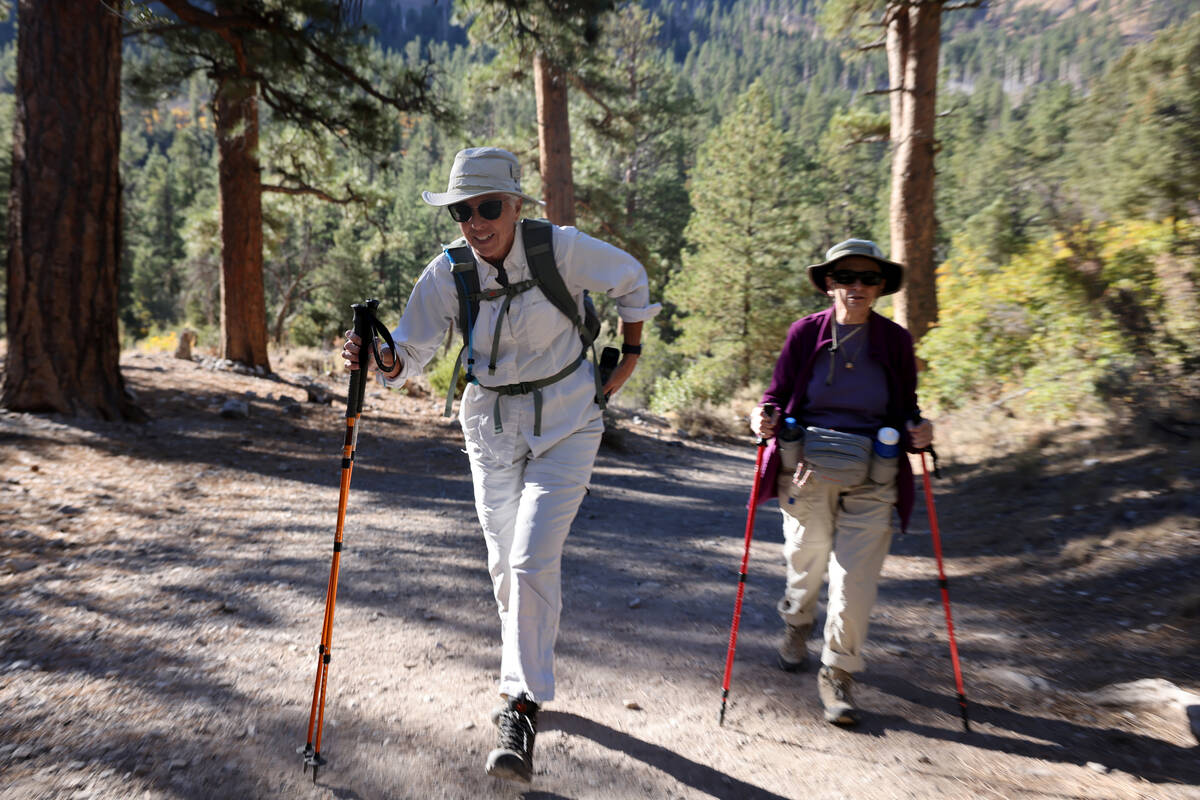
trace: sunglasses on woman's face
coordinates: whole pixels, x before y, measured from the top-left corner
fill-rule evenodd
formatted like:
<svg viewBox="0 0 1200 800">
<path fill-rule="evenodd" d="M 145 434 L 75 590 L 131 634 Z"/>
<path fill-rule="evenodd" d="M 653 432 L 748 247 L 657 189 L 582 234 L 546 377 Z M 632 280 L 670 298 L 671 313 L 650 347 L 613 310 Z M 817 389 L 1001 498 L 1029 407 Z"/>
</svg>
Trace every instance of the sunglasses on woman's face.
<svg viewBox="0 0 1200 800">
<path fill-rule="evenodd" d="M 496 220 L 502 215 L 504 200 L 498 199 L 485 200 L 474 207 L 465 202 L 456 203 L 448 207 L 449 212 L 454 221 L 458 223 L 464 223 L 470 220 L 476 210 L 484 220 Z"/>
<path fill-rule="evenodd" d="M 833 270 L 831 274 L 832 279 L 839 284 L 848 286 L 853 284 L 857 281 L 862 283 L 865 286 L 873 286 L 881 284 L 884 279 L 882 273 L 875 271 L 857 271 L 846 269 Z"/>
</svg>

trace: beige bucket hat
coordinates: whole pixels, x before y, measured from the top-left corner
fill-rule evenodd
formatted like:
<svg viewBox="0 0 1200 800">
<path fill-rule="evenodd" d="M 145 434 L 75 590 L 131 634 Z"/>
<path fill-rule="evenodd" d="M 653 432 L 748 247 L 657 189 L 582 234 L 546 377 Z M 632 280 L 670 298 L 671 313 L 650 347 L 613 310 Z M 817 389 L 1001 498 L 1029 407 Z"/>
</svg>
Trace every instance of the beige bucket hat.
<svg viewBox="0 0 1200 800">
<path fill-rule="evenodd" d="M 542 205 L 541 201 L 523 192 L 520 185 L 521 169 L 516 156 L 505 150 L 493 147 L 478 147 L 461 150 L 456 155 L 451 170 L 446 193 L 422 192 L 422 199 L 429 205 L 443 207 L 484 195 L 495 193 L 513 194 Z"/>
</svg>

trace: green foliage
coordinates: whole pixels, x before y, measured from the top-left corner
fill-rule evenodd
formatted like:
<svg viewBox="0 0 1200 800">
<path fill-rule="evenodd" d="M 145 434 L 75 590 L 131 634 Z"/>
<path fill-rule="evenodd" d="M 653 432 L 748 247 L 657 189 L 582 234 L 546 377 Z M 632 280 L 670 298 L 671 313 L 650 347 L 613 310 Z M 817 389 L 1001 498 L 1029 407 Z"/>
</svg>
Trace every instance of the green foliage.
<svg viewBox="0 0 1200 800">
<path fill-rule="evenodd" d="M 638 258 L 647 269 L 653 296 L 661 297 L 663 287 L 678 264 L 683 242 L 683 230 L 691 210 L 685 186 L 685 166 L 689 148 L 688 138 L 696 121 L 697 108 L 686 86 L 677 80 L 671 64 L 655 44 L 662 22 L 637 6 L 628 6 L 606 19 L 595 56 L 584 71 L 583 81 L 589 88 L 587 93 L 574 93 L 573 114 L 584 122 L 571 124 L 576 140 L 572 150 L 580 228 L 594 232 Z"/>
<path fill-rule="evenodd" d="M 685 231 L 688 246 L 681 269 L 667 286 L 667 298 L 683 312 L 678 322 L 682 333 L 672 346 L 693 363 L 684 374 L 678 402 L 722 398 L 770 369 L 790 323 L 804 310 L 803 256 L 810 250 L 811 235 L 800 213 L 811 196 L 806 192 L 813 166 L 806 155 L 774 124 L 770 98 L 758 83 L 741 97 L 735 110 L 714 129 L 698 153 L 691 189 L 694 213 Z"/>
<path fill-rule="evenodd" d="M 939 324 L 922 339 L 918 354 L 930 364 L 922 379 L 922 396 L 944 411 L 978 400 L 994 400 L 1024 389 L 1020 403 L 1032 413 L 1061 419 L 1080 409 L 1115 400 L 1145 405 L 1150 397 L 1167 398 L 1172 380 L 1176 383 L 1200 362 L 1200 300 L 1200 281 L 1194 256 L 1181 258 L 1180 245 L 1198 235 L 1193 226 L 1132 222 L 1077 230 L 1039 240 L 1001 264 L 990 263 L 985 254 L 964 248 L 940 270 L 938 289 L 942 306 Z"/>
<path fill-rule="evenodd" d="M 461 340 L 456 337 L 453 347 L 444 349 L 438 352 L 425 370 L 424 374 L 430 385 L 434 398 L 444 398 L 448 389 L 457 360 Z M 455 395 L 460 397 L 466 386 L 465 370 L 459 370 Z"/>
<path fill-rule="evenodd" d="M 1081 184 L 1088 212 L 1135 215 L 1158 219 L 1194 213 L 1200 192 L 1200 63 L 1200 12 L 1185 23 L 1167 30 L 1151 42 L 1132 48 L 1110 68 L 1078 118 L 1072 148 L 1084 178 Z"/>
</svg>

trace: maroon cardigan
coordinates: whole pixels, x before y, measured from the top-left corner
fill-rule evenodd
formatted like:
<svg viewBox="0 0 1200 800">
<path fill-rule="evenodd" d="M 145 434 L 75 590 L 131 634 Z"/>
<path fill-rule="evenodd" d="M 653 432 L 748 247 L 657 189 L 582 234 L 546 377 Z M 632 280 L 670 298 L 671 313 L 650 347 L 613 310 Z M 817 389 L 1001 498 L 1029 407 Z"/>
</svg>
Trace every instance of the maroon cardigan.
<svg viewBox="0 0 1200 800">
<path fill-rule="evenodd" d="M 912 338 L 908 331 L 896 323 L 872 311 L 868 320 L 868 353 L 884 370 L 889 390 L 885 417 L 886 424 L 901 432 L 901 443 L 905 450 L 912 451 L 906 423 L 919 417 L 916 392 L 916 365 Z M 783 410 L 782 416 L 801 417 L 806 400 L 805 394 L 817 356 L 832 343 L 831 328 L 834 308 L 823 310 L 793 322 L 775 368 L 771 384 L 761 400 Z M 900 458 L 899 463 L 897 503 L 902 532 L 906 530 L 914 501 L 913 473 L 908 458 Z M 760 476 L 759 503 L 777 497 L 776 483 L 780 462 L 776 441 L 772 438 L 767 447 Z"/>
</svg>

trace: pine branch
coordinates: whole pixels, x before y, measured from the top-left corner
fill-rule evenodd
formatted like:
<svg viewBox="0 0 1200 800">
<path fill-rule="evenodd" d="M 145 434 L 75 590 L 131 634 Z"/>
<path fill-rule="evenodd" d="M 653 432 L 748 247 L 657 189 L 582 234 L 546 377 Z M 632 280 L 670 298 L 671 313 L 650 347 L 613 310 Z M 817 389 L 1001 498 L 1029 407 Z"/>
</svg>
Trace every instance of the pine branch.
<svg viewBox="0 0 1200 800">
<path fill-rule="evenodd" d="M 262 183 L 261 191 L 291 195 L 303 195 L 314 196 L 331 203 L 342 205 L 347 205 L 362 199 L 346 186 L 351 195 L 343 198 L 334 197 L 322 189 L 304 184 L 299 186 L 290 186 Z"/>
</svg>

